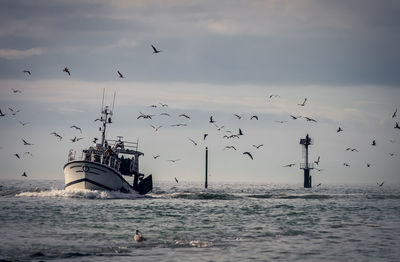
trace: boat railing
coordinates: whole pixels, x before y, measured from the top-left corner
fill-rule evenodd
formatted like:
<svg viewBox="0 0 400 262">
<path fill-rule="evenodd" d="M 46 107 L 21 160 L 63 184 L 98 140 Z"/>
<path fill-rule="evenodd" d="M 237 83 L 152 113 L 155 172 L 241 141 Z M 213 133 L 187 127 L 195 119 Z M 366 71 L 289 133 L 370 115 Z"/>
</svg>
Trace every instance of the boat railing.
<svg viewBox="0 0 400 262">
<path fill-rule="evenodd" d="M 131 150 L 137 151 L 138 149 L 138 142 L 130 142 L 119 140 L 112 140 L 110 139 L 107 141 L 112 142 L 113 142 L 113 146 L 116 150 L 118 148 L 122 149 Z"/>
<path fill-rule="evenodd" d="M 83 150 L 81 159 L 87 161 L 89 161 L 103 164 L 115 169 L 119 170 L 120 169 L 121 161 L 117 156 L 110 156 L 100 152 L 90 151 Z"/>
</svg>

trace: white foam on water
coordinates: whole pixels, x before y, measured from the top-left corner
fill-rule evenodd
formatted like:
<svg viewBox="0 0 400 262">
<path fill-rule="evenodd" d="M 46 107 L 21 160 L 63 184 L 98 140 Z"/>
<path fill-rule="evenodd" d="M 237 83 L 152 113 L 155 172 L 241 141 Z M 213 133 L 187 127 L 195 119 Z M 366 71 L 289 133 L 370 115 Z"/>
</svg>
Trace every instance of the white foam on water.
<svg viewBox="0 0 400 262">
<path fill-rule="evenodd" d="M 18 197 L 55 197 L 72 198 L 95 199 L 133 199 L 142 198 L 145 197 L 136 193 L 123 193 L 115 191 L 87 190 L 89 189 L 71 189 L 65 190 L 53 189 L 48 191 L 32 192 L 23 192 L 16 195 Z"/>
</svg>

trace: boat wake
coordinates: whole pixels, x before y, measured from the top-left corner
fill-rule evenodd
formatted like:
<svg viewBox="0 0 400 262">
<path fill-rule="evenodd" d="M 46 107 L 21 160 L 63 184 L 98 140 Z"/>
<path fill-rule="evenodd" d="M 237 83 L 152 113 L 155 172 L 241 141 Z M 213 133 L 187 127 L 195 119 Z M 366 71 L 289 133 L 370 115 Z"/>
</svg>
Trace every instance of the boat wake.
<svg viewBox="0 0 400 262">
<path fill-rule="evenodd" d="M 138 194 L 132 193 L 128 194 L 114 191 L 110 191 L 88 190 L 84 189 L 64 190 L 53 189 L 48 191 L 22 192 L 15 195 L 18 197 L 61 197 L 66 198 L 89 199 L 132 199 L 143 198 L 144 196 Z"/>
</svg>

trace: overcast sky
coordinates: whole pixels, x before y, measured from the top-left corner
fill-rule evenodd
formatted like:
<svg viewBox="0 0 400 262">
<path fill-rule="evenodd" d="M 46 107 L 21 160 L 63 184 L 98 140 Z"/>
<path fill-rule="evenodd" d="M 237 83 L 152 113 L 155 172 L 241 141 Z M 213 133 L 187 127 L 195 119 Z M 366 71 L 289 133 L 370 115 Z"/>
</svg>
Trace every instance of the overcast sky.
<svg viewBox="0 0 400 262">
<path fill-rule="evenodd" d="M 116 92 L 115 115 L 109 133 L 110 138 L 121 134 L 126 140 L 139 141 L 139 150 L 145 153 L 139 166 L 142 172 L 153 175 L 153 180 L 171 180 L 175 177 L 183 181 L 198 181 L 204 178 L 204 148 L 209 147 L 210 181 L 236 181 L 302 184 L 302 174 L 298 163 L 303 162 L 299 140 L 309 132 L 314 141 L 311 151 L 311 161 L 321 158 L 318 168 L 324 171 L 312 171 L 314 183 L 400 183 L 400 130 L 393 128 L 400 118 L 391 116 L 400 105 L 400 2 L 359 0 L 331 1 L 291 0 L 203 1 L 35 1 L 1 1 L 0 18 L 0 109 L 6 116 L 0 118 L 0 178 L 19 178 L 24 171 L 30 178 L 63 179 L 63 169 L 70 147 L 78 151 L 91 145 L 93 137 L 99 137 L 98 126 L 93 120 L 99 116 L 103 87 L 106 91 L 107 103 L 111 103 L 113 92 Z M 151 114 L 169 113 L 172 117 L 158 116 L 150 120 L 137 119 L 139 112 Z M 240 127 L 245 134 L 239 139 L 223 139 L 226 130 L 236 133 Z M 207 121 L 211 115 L 223 129 L 219 130 Z M 65 137 L 61 142 L 49 133 L 54 131 Z M 83 134 L 71 129 L 71 125 L 82 126 Z M 69 141 L 75 136 L 85 138 L 75 144 Z M 252 152 L 254 160 L 242 155 L 246 151 Z M 317 119 L 317 123 L 305 121 L 304 116 Z M 163 51 L 153 55 L 151 45 Z M 234 145 L 238 151 L 223 149 L 228 145 Z M 191 121 L 178 116 L 183 113 L 190 115 Z M 186 123 L 187 127 L 170 127 L 177 123 Z M 21 139 L 31 142 L 34 146 L 24 146 Z M 297 163 L 294 168 L 282 168 L 289 163 Z M 61 71 L 65 67 L 70 68 L 71 76 Z M 163 126 L 156 133 L 150 125 Z M 347 147 L 357 148 L 359 152 L 346 151 Z M 179 162 L 171 163 L 166 160 L 180 158 Z M 117 69 L 124 75 L 124 79 L 118 78 Z M 304 117 L 293 121 L 290 115 Z M 257 115 L 259 120 L 250 120 L 251 115 Z M 21 110 L 15 115 L 8 109 Z M 30 70 L 32 75 L 25 74 L 22 70 Z M 23 127 L 18 121 L 30 123 Z M 169 107 L 161 107 L 159 103 L 166 103 Z M 271 93 L 280 95 L 270 99 Z M 340 125 L 344 132 L 336 132 Z M 209 134 L 204 142 L 203 133 Z M 243 115 L 241 120 L 233 114 Z M 265 145 L 257 149 L 252 145 Z M 306 99 L 305 107 L 299 105 Z M 196 147 L 189 139 L 197 141 Z M 375 139 L 377 146 L 370 145 Z M 160 154 L 155 161 L 152 156 Z"/>
</svg>

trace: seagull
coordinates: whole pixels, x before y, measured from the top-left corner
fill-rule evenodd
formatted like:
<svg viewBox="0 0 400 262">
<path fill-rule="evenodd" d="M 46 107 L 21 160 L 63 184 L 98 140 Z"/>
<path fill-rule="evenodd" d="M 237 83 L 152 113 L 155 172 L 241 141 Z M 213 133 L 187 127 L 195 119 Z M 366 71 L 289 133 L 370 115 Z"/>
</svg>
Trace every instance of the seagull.
<svg viewBox="0 0 400 262">
<path fill-rule="evenodd" d="M 62 136 L 55 132 L 54 132 L 50 133 L 50 134 L 55 136 L 59 138 L 61 140 L 62 140 Z"/>
<path fill-rule="evenodd" d="M 298 116 L 290 115 L 293 120 L 295 120 L 299 118 L 301 118 L 301 116 Z"/>
<path fill-rule="evenodd" d="M 185 114 L 181 114 L 177 117 L 184 117 L 188 119 L 192 119 L 187 115 Z"/>
<path fill-rule="evenodd" d="M 227 146 L 223 149 L 225 150 L 226 149 L 232 149 L 236 150 L 237 149 L 233 146 Z"/>
<path fill-rule="evenodd" d="M 397 154 L 393 153 L 389 153 L 390 156 L 395 156 Z"/>
<path fill-rule="evenodd" d="M 16 115 L 19 111 L 20 113 L 20 110 L 15 110 L 9 107 L 8 109 L 10 110 L 12 115 Z"/>
<path fill-rule="evenodd" d="M 154 127 L 156 126 L 150 125 L 154 130 L 155 132 L 159 130 L 159 128 L 163 127 L 162 126 Z"/>
<path fill-rule="evenodd" d="M 282 167 L 291 167 L 297 165 L 294 163 L 290 163 L 292 164 L 288 164 Z"/>
<path fill-rule="evenodd" d="M 159 104 L 163 107 L 168 107 L 168 104 L 165 104 L 160 102 Z"/>
<path fill-rule="evenodd" d="M 254 115 L 250 117 L 250 120 L 254 119 L 259 120 L 258 116 Z"/>
<path fill-rule="evenodd" d="M 244 155 L 248 155 L 253 161 L 253 157 L 250 152 L 243 152 Z"/>
<path fill-rule="evenodd" d="M 337 128 L 337 133 L 343 131 L 343 129 L 339 126 L 338 130 Z"/>
<path fill-rule="evenodd" d="M 13 93 L 22 93 L 22 91 L 17 89 L 12 88 Z"/>
<path fill-rule="evenodd" d="M 167 161 L 175 163 L 176 162 L 180 160 L 181 159 L 170 159 L 172 160 L 167 160 Z"/>
<path fill-rule="evenodd" d="M 152 119 L 152 116 L 155 116 L 153 115 L 148 115 L 141 112 L 139 112 L 140 114 L 137 118 L 137 119 L 141 118 L 148 119 Z"/>
<path fill-rule="evenodd" d="M 23 126 L 24 126 L 30 123 L 31 122 L 27 122 L 17 121 Z"/>
<path fill-rule="evenodd" d="M 223 128 L 225 127 L 223 126 L 220 127 L 216 124 L 214 124 L 217 129 L 217 131 L 219 131 Z"/>
<path fill-rule="evenodd" d="M 397 107 L 394 113 L 393 112 L 392 118 L 396 117 L 397 111 Z"/>
<path fill-rule="evenodd" d="M 23 141 L 24 145 L 35 145 L 27 142 L 23 139 L 20 139 Z"/>
<path fill-rule="evenodd" d="M 156 159 L 160 157 L 160 155 L 155 155 L 157 156 L 153 156 L 153 159 Z"/>
<path fill-rule="evenodd" d="M 124 77 L 120 71 L 117 71 L 117 72 L 119 76 L 119 78 L 124 78 Z"/>
<path fill-rule="evenodd" d="M 305 98 L 303 102 L 303 103 L 297 105 L 301 106 L 305 106 L 305 104 L 307 100 L 307 98 Z"/>
<path fill-rule="evenodd" d="M 24 171 L 23 174 L 20 176 L 27 177 L 27 175 Z"/>
<path fill-rule="evenodd" d="M 27 155 L 33 156 L 33 154 L 31 152 L 27 151 L 28 152 L 24 152 L 24 154 L 29 154 Z"/>
<path fill-rule="evenodd" d="M 235 116 L 239 119 L 241 119 L 243 117 L 237 114 L 234 114 L 234 116 Z"/>
<path fill-rule="evenodd" d="M 346 151 L 359 152 L 356 148 L 348 148 L 350 147 L 346 148 Z"/>
<path fill-rule="evenodd" d="M 217 122 L 213 120 L 213 116 L 210 116 L 209 124 L 210 123 L 214 123 Z"/>
<path fill-rule="evenodd" d="M 317 165 L 318 165 L 320 161 L 320 156 L 317 157 L 319 158 L 315 161 L 313 162 Z"/>
<path fill-rule="evenodd" d="M 174 178 L 177 184 L 178 183 L 179 183 L 178 179 L 175 177 Z"/>
<path fill-rule="evenodd" d="M 171 125 L 171 127 L 175 127 L 176 125 L 176 127 L 183 126 L 187 126 L 187 124 L 177 123 L 179 124 L 175 124 Z"/>
<path fill-rule="evenodd" d="M 372 165 L 368 163 L 366 164 L 368 168 L 369 167 Z"/>
<path fill-rule="evenodd" d="M 269 100 L 270 99 L 273 97 L 280 97 L 280 96 L 276 94 L 272 94 L 269 96 Z"/>
<path fill-rule="evenodd" d="M 63 72 L 67 73 L 69 76 L 71 75 L 69 70 L 66 66 L 63 70 Z"/>
<path fill-rule="evenodd" d="M 239 135 L 236 135 L 234 134 L 229 136 L 225 135 L 224 134 L 223 138 L 228 138 L 226 139 L 234 138 L 238 138 L 239 140 Z"/>
<path fill-rule="evenodd" d="M 394 128 L 396 129 L 400 129 L 400 127 L 397 121 L 396 124 Z"/>
<path fill-rule="evenodd" d="M 318 122 L 316 120 L 308 117 L 303 117 L 307 120 L 305 121 L 309 121 Z"/>
<path fill-rule="evenodd" d="M 254 147 L 257 149 L 258 149 L 262 146 L 264 145 L 262 144 L 258 145 L 251 145 Z"/>
<path fill-rule="evenodd" d="M 18 155 L 17 153 L 13 155 L 16 156 L 19 160 L 20 158 L 19 153 Z"/>
<path fill-rule="evenodd" d="M 371 145 L 374 146 L 376 146 L 376 142 L 377 141 L 373 140 Z"/>
<path fill-rule="evenodd" d="M 239 131 L 238 135 L 243 135 L 243 133 L 241 129 L 239 127 Z"/>
<path fill-rule="evenodd" d="M 193 139 L 189 139 L 189 141 L 191 141 L 196 147 L 197 145 L 197 144 Z"/>
<path fill-rule="evenodd" d="M 318 172 L 320 172 L 324 170 L 325 169 L 321 169 L 315 168 Z"/>
<path fill-rule="evenodd" d="M 75 125 L 72 126 L 69 127 L 71 128 L 75 128 L 75 129 L 80 131 L 81 134 L 82 132 L 81 128 Z"/>
<path fill-rule="evenodd" d="M 383 186 L 384 182 L 380 183 L 377 183 L 378 186 L 381 187 Z"/>
<path fill-rule="evenodd" d="M 161 113 L 160 116 L 163 115 L 171 117 L 170 114 L 166 113 Z"/>
<path fill-rule="evenodd" d="M 26 73 L 29 75 L 31 75 L 31 72 L 28 70 L 24 70 L 21 72 Z"/>
<path fill-rule="evenodd" d="M 161 50 L 157 50 L 156 47 L 155 48 L 152 44 L 151 46 L 153 50 L 153 53 L 156 54 L 161 52 Z"/>
<path fill-rule="evenodd" d="M 136 242 L 141 242 L 145 240 L 145 238 L 144 238 L 139 230 L 135 230 L 134 239 Z"/>
<path fill-rule="evenodd" d="M 78 141 L 82 139 L 83 139 L 83 137 L 81 138 L 77 138 L 76 136 L 72 139 L 70 139 L 73 143 Z"/>
<path fill-rule="evenodd" d="M 203 140 L 205 140 L 208 135 L 209 134 L 204 134 L 203 136 Z"/>
<path fill-rule="evenodd" d="M 346 163 L 343 163 L 344 166 L 349 167 L 350 167 L 350 165 Z"/>
<path fill-rule="evenodd" d="M 284 123 L 289 121 L 277 120 L 279 121 L 273 121 L 279 123 Z"/>
<path fill-rule="evenodd" d="M 100 118 L 98 118 L 94 120 L 94 122 L 98 121 L 102 121 L 102 119 Z"/>
<path fill-rule="evenodd" d="M 1 110 L 0 108 L 0 117 L 3 117 L 7 115 L 5 114 L 1 111 Z"/>
<path fill-rule="evenodd" d="M 321 183 L 320 183 L 315 186 L 317 187 L 321 186 Z"/>
</svg>

